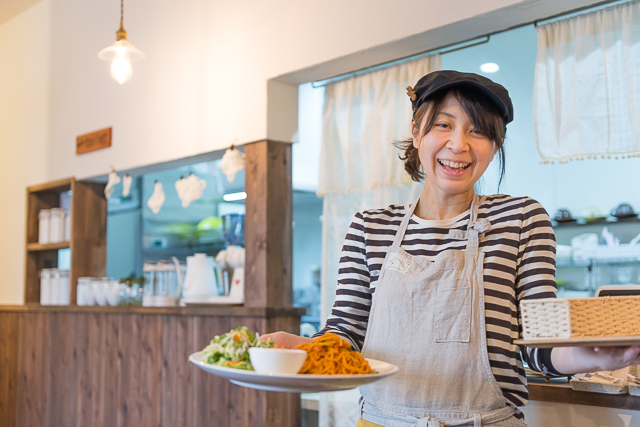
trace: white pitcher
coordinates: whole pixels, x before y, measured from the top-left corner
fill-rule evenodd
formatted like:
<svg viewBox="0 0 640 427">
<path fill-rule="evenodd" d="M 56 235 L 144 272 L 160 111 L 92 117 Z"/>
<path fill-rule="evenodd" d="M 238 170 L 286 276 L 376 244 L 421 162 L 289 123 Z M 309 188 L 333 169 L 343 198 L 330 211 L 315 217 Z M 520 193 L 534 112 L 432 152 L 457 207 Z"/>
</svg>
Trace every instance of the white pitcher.
<svg viewBox="0 0 640 427">
<path fill-rule="evenodd" d="M 187 256 L 187 264 L 185 277 L 183 285 L 182 294 L 184 299 L 192 301 L 197 300 L 208 301 L 209 297 L 217 295 L 217 289 L 214 271 L 215 264 L 213 258 L 203 253 L 197 253 L 192 256 Z"/>
</svg>

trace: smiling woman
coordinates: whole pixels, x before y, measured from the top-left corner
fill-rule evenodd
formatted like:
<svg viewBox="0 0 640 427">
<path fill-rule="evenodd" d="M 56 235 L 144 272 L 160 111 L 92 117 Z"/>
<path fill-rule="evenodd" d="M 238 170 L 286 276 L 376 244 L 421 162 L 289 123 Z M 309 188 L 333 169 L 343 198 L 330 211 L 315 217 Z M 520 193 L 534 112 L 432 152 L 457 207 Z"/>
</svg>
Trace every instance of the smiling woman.
<svg viewBox="0 0 640 427">
<path fill-rule="evenodd" d="M 594 349 L 570 351 L 521 347 L 514 343 L 521 333 L 517 310 L 521 300 L 555 297 L 555 239 L 549 218 L 543 207 L 533 198 L 475 194 L 474 186 L 498 153 L 504 170 L 503 144 L 507 124 L 513 120 L 512 102 L 506 89 L 481 75 L 451 71 L 438 71 L 428 74 L 406 90 L 413 104 L 412 138 L 398 143 L 405 168 L 414 181 L 425 181 L 421 196 L 411 203 L 357 212 L 347 234 L 340 261 L 335 304 L 324 328 L 316 336 L 331 332 L 341 336 L 365 357 L 398 365 L 400 372 L 384 381 L 360 387 L 360 426 L 382 425 L 405 426 L 430 423 L 453 425 L 490 425 L 494 427 L 522 427 L 524 416 L 517 407 L 525 406 L 529 398 L 523 360 L 530 368 L 550 376 L 633 363 L 637 357 L 638 349 L 629 349 L 629 354 L 596 354 Z M 282 346 L 293 347 L 309 339 L 279 332 L 266 336 Z"/>
</svg>

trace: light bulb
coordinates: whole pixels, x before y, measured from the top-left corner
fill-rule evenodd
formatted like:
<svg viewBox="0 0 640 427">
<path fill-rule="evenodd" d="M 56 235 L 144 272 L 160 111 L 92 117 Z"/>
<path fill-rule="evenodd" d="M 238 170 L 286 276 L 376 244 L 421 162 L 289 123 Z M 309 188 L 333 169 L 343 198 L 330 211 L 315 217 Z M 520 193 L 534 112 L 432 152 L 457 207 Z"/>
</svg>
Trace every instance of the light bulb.
<svg viewBox="0 0 640 427">
<path fill-rule="evenodd" d="M 98 58 L 105 61 L 111 61 L 111 69 L 110 69 L 112 78 L 120 84 L 127 82 L 132 77 L 132 66 L 131 62 L 137 60 L 144 59 L 145 55 L 132 44 L 125 39 L 115 41 L 111 46 L 109 46 L 98 53 Z"/>
<path fill-rule="evenodd" d="M 480 66 L 480 70 L 485 73 L 493 73 L 498 72 L 500 68 L 498 64 L 494 63 L 485 63 Z"/>
<path fill-rule="evenodd" d="M 122 47 L 118 47 L 113 58 L 111 65 L 111 77 L 115 80 L 120 84 L 127 82 L 131 78 L 132 74 L 132 67 L 130 58 L 126 48 Z"/>
</svg>

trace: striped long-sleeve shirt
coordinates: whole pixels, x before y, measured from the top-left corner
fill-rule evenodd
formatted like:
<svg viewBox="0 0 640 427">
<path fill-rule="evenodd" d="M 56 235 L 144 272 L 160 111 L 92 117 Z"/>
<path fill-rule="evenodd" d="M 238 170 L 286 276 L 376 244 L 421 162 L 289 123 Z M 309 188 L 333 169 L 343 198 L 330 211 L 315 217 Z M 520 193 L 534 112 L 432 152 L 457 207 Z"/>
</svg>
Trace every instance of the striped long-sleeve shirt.
<svg viewBox="0 0 640 427">
<path fill-rule="evenodd" d="M 555 239 L 550 220 L 544 208 L 532 198 L 516 198 L 504 195 L 487 196 L 479 208 L 478 219 L 488 218 L 492 228 L 480 237 L 480 249 L 484 254 L 484 279 L 486 334 L 490 367 L 507 401 L 514 406 L 524 406 L 528 399 L 525 376 L 519 347 L 512 342 L 521 334 L 518 306 L 520 300 L 555 297 L 557 289 L 555 281 Z M 379 276 L 372 273 L 380 270 L 407 208 L 403 205 L 392 205 L 384 209 L 369 210 L 356 214 L 346 237 L 340 260 L 335 304 L 324 328 L 317 336 L 331 330 L 347 339 L 355 349 L 361 350 L 366 333 L 373 293 Z M 446 220 L 424 220 L 413 214 L 401 245 L 409 254 L 432 260 L 441 252 L 452 249 L 466 249 L 466 241 L 447 239 L 450 229 L 466 230 L 469 222 L 469 210 L 454 218 Z M 526 348 L 522 355 L 532 369 L 543 372 L 554 371 L 552 366 L 545 366 L 544 360 L 549 360 L 549 350 Z"/>
</svg>

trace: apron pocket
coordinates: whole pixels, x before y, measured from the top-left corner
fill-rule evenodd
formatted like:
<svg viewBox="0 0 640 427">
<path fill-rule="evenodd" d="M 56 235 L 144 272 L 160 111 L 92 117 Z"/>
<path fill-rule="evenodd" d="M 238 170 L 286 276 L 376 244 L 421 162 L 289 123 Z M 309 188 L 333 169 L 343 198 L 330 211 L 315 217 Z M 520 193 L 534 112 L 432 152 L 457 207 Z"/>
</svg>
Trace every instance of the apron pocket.
<svg viewBox="0 0 640 427">
<path fill-rule="evenodd" d="M 455 282 L 455 287 L 438 286 L 437 292 L 433 326 L 434 330 L 434 337 L 436 342 L 459 342 L 468 343 L 470 339 L 470 334 L 472 311 L 472 288 L 468 280 L 459 280 Z"/>
</svg>

